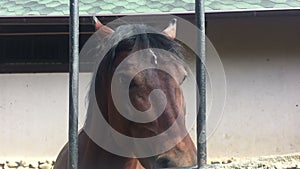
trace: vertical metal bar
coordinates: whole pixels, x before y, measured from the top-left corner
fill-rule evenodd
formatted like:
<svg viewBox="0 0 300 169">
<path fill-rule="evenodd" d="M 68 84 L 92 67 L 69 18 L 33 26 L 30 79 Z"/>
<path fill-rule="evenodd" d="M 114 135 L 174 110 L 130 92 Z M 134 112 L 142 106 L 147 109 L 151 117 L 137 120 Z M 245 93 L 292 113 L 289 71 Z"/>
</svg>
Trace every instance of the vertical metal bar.
<svg viewBox="0 0 300 169">
<path fill-rule="evenodd" d="M 79 11 L 78 0 L 70 0 L 70 6 L 69 29 L 69 66 L 69 152 L 69 156 L 68 165 L 69 169 L 78 169 L 78 102 L 79 70 L 79 16 Z"/>
<path fill-rule="evenodd" d="M 206 135 L 206 77 L 205 64 L 206 60 L 205 51 L 205 13 L 204 0 L 195 0 L 195 11 L 196 25 L 199 29 L 201 33 L 197 33 L 197 43 L 198 47 L 197 49 L 200 56 L 196 58 L 196 74 L 197 84 L 199 92 L 199 97 L 197 94 L 197 108 L 198 112 L 197 119 L 197 155 L 198 169 L 207 163 Z"/>
</svg>

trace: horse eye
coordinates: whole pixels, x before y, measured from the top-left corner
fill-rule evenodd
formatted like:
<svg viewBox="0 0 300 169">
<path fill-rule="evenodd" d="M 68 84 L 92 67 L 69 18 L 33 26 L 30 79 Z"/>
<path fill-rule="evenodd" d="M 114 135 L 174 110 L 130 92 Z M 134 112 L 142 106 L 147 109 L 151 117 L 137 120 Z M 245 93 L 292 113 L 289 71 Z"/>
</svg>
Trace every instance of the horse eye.
<svg viewBox="0 0 300 169">
<path fill-rule="evenodd" d="M 119 80 L 120 84 L 123 84 L 128 83 L 129 79 L 130 80 L 128 76 L 122 74 L 122 75 L 119 76 Z"/>
<path fill-rule="evenodd" d="M 137 87 L 137 85 L 134 80 L 131 80 L 129 88 L 132 89 L 136 87 Z"/>
<path fill-rule="evenodd" d="M 182 80 L 180 84 L 180 85 L 183 84 L 184 80 L 185 81 L 187 77 L 187 75 L 185 75 Z"/>
<path fill-rule="evenodd" d="M 129 88 L 131 89 L 137 86 L 136 82 L 135 82 L 134 78 L 130 78 L 129 76 L 125 74 L 121 74 L 119 77 L 119 81 L 120 85 L 124 87 L 128 87 L 127 84 L 129 84 Z M 127 86 L 124 86 L 125 85 Z"/>
</svg>

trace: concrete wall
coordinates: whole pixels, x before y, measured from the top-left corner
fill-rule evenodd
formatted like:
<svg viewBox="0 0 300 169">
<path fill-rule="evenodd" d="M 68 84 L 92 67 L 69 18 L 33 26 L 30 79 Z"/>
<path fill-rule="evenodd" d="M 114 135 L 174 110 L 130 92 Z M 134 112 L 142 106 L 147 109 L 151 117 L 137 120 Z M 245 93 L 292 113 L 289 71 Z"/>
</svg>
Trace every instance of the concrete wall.
<svg viewBox="0 0 300 169">
<path fill-rule="evenodd" d="M 225 69 L 227 84 L 227 98 L 223 118 L 218 128 L 212 137 L 208 141 L 208 148 L 209 156 L 214 157 L 238 157 L 289 153 L 300 151 L 300 134 L 299 130 L 300 126 L 300 74 L 300 20 L 292 17 L 281 18 L 279 17 L 275 18 L 235 19 L 215 20 L 208 23 L 208 36 L 219 53 Z"/>
<path fill-rule="evenodd" d="M 0 87 L 1 91 L 0 100 L 0 111 L 1 115 L 0 122 L 1 126 L 0 131 L 1 135 L 0 136 L 0 159 L 7 158 L 9 159 L 14 158 L 54 158 L 57 154 L 62 146 L 67 142 L 68 126 L 68 74 L 64 73 L 54 73 L 52 74 L 0 74 Z M 80 98 L 84 98 L 88 87 L 83 87 L 80 91 Z M 80 85 L 86 86 L 88 85 L 85 79 L 90 75 L 84 74 L 82 79 Z M 85 105 L 85 99 L 80 99 L 80 108 L 83 109 Z M 83 122 L 82 118 L 80 118 L 80 125 L 82 126 Z"/>
<path fill-rule="evenodd" d="M 227 84 L 227 97 L 222 119 L 216 130 L 208 140 L 208 152 L 210 158 L 227 157 L 241 157 L 300 152 L 300 134 L 298 130 L 300 126 L 300 78 L 299 74 L 300 70 L 300 23 L 298 18 L 275 18 L 271 19 L 263 18 L 243 19 L 236 19 L 212 20 L 208 22 L 208 36 L 219 53 L 225 69 Z M 0 125 L 0 158 L 55 158 L 60 149 L 67 140 L 68 92 L 68 75 L 63 73 L 55 73 L 51 74 L 0 74 Z M 81 104 L 81 110 L 84 106 L 84 97 L 87 88 L 83 87 L 80 92 Z M 87 86 L 88 75 L 84 75 L 80 85 Z"/>
</svg>

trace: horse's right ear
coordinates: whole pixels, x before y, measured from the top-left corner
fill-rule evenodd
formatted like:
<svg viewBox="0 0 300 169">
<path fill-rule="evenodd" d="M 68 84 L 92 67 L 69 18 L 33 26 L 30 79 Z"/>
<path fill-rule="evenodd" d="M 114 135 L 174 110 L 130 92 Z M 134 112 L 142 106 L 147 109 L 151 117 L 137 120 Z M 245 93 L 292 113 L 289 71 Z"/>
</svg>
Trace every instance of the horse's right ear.
<svg viewBox="0 0 300 169">
<path fill-rule="evenodd" d="M 96 16 L 93 16 L 93 20 L 95 24 L 95 27 L 96 31 L 101 30 L 107 35 L 111 34 L 115 31 L 113 30 L 107 26 L 103 25 L 97 18 Z"/>
</svg>

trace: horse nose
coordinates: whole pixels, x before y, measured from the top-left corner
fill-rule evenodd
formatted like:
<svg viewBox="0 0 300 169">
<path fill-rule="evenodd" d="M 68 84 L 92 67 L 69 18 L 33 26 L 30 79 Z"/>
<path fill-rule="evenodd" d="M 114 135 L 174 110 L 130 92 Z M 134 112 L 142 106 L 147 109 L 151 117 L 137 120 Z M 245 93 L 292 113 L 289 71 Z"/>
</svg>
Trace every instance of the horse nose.
<svg viewBox="0 0 300 169">
<path fill-rule="evenodd" d="M 176 167 L 174 163 L 167 157 L 159 157 L 158 159 L 157 157 L 156 164 L 156 168 L 167 168 Z"/>
</svg>

